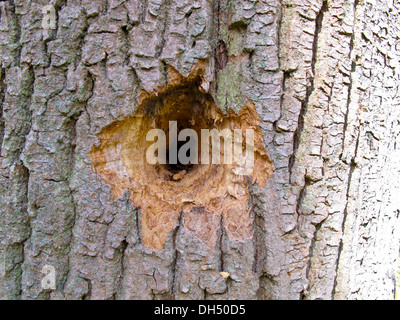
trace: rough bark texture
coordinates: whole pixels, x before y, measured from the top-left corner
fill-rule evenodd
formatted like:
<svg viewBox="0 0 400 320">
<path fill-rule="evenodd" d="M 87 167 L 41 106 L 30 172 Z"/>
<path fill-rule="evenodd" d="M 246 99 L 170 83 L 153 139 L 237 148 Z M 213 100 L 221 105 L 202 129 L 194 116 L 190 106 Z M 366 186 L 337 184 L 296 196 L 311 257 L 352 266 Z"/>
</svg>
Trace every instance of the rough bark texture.
<svg viewBox="0 0 400 320">
<path fill-rule="evenodd" d="M 333 299 L 393 298 L 399 248 L 399 196 L 400 93 L 398 89 L 400 70 L 400 2 L 396 0 L 197 0 L 50 0 L 57 13 L 56 30 L 42 29 L 42 8 L 48 1 L 1 0 L 0 41 L 1 61 L 0 84 L 0 255 L 0 297 L 12 299 Z M 199 214 L 195 221 L 182 212 L 171 212 L 177 218 L 160 252 L 144 246 L 141 209 L 135 206 L 127 191 L 115 199 L 111 188 L 93 168 L 90 151 L 101 144 L 100 134 L 106 127 L 134 115 L 142 92 L 150 93 L 169 85 L 169 71 L 172 66 L 185 79 L 200 61 L 206 65 L 202 86 L 222 111 L 243 109 L 251 101 L 260 117 L 265 148 L 274 168 L 264 189 L 248 180 L 249 205 L 242 213 L 252 225 L 250 237 L 232 239 L 222 216 Z M 43 265 L 52 265 L 56 271 L 57 290 L 41 288 Z M 199 236 L 201 230 L 214 228 L 215 247 L 208 246 Z"/>
</svg>

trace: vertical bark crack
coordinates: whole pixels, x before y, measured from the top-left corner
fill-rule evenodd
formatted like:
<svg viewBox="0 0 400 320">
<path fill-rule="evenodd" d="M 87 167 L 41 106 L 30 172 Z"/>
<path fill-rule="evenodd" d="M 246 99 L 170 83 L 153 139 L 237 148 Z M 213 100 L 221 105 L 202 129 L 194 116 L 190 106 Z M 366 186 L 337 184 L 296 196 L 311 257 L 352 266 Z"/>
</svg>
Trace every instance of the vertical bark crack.
<svg viewBox="0 0 400 320">
<path fill-rule="evenodd" d="M 171 285 L 171 293 L 172 295 L 176 294 L 177 288 L 176 280 L 177 276 L 177 270 L 178 262 L 180 254 L 178 249 L 177 248 L 177 238 L 180 230 L 183 226 L 184 220 L 184 215 L 181 211 L 177 225 L 173 233 L 172 238 L 173 245 L 174 251 L 174 259 L 171 265 L 172 282 Z"/>
<path fill-rule="evenodd" d="M 1 68 L 0 73 L 0 158 L 1 156 L 2 144 L 4 137 L 4 128 L 5 124 L 3 116 L 3 107 L 5 96 L 6 89 L 5 78 L 5 69 L 3 68 Z"/>
<path fill-rule="evenodd" d="M 10 0 L 9 3 L 11 7 L 10 6 L 10 11 L 12 16 L 12 20 L 10 28 L 10 38 L 11 42 L 10 46 L 12 55 L 14 60 L 14 65 L 16 66 L 20 66 L 21 52 L 22 48 L 21 39 L 21 32 L 20 19 L 16 13 L 16 9 L 14 0 Z"/>
<path fill-rule="evenodd" d="M 353 80 L 353 76 L 356 71 L 356 61 L 352 60 L 353 58 L 354 45 L 355 35 L 355 29 L 354 29 L 356 21 L 356 13 L 357 7 L 359 4 L 359 0 L 355 0 L 353 9 L 354 11 L 354 18 L 352 34 L 351 36 L 350 43 L 349 59 L 351 59 L 351 65 L 350 82 L 348 86 L 348 95 L 346 105 L 346 110 L 343 131 L 343 142 L 347 139 L 346 138 L 346 134 L 348 127 L 348 122 L 350 109 L 350 105 L 352 101 Z M 341 160 L 345 160 L 342 157 L 344 150 L 345 144 L 343 143 L 342 147 L 342 153 L 340 157 Z"/>
<path fill-rule="evenodd" d="M 170 0 L 165 0 L 160 10 L 165 13 L 164 17 L 163 18 L 164 22 L 162 28 L 160 38 L 160 40 L 156 48 L 156 52 L 155 57 L 158 58 L 162 55 L 166 42 L 166 34 L 168 34 L 168 31 L 170 23 L 169 14 L 169 10 L 171 5 Z"/>
<path fill-rule="evenodd" d="M 304 124 L 305 116 L 307 112 L 310 98 L 314 90 L 315 69 L 317 61 L 318 53 L 318 47 L 319 35 L 322 29 L 322 24 L 324 15 L 329 9 L 328 5 L 328 1 L 324 0 L 321 8 L 316 18 L 315 23 L 315 28 L 314 39 L 312 49 L 311 74 L 309 80 L 309 85 L 306 90 L 305 99 L 301 105 L 301 109 L 299 115 L 298 121 L 298 125 L 296 131 L 294 135 L 294 142 L 293 147 L 294 151 L 292 155 L 289 160 L 289 164 L 290 180 L 292 180 L 291 177 L 297 151 L 300 145 L 302 133 L 304 129 Z"/>
<path fill-rule="evenodd" d="M 139 6 L 140 10 L 139 17 L 139 21 L 140 23 L 144 23 L 145 21 L 148 8 L 148 0 L 140 0 L 140 4 Z"/>
<path fill-rule="evenodd" d="M 142 244 L 142 225 L 141 221 L 142 219 L 141 210 L 140 208 L 136 208 L 136 222 L 137 236 L 137 240 L 138 244 Z"/>
<path fill-rule="evenodd" d="M 217 249 L 218 254 L 219 252 L 218 270 L 221 272 L 225 271 L 224 270 L 225 265 L 224 264 L 224 253 L 223 249 L 224 231 L 224 220 L 223 215 L 221 215 L 220 220 L 220 232 L 219 239 L 217 243 L 218 248 Z"/>
<path fill-rule="evenodd" d="M 24 198 L 21 200 L 23 205 L 22 206 L 22 210 L 21 214 L 22 214 L 21 220 L 23 221 L 24 225 L 23 227 L 26 233 L 26 238 L 19 244 L 21 247 L 21 258 L 22 260 L 17 268 L 21 268 L 21 274 L 24 272 L 22 267 L 25 261 L 25 246 L 29 241 L 32 235 L 31 219 L 28 214 L 29 196 L 29 188 L 30 172 L 28 168 L 22 165 L 22 173 L 23 181 L 22 183 L 25 190 Z M 21 296 L 23 292 L 22 276 L 19 280 L 19 285 L 20 289 L 19 296 Z"/>
<path fill-rule="evenodd" d="M 128 247 L 128 243 L 125 238 L 121 243 L 119 250 L 120 254 L 120 271 L 117 288 L 116 292 L 113 297 L 117 297 L 121 294 L 124 281 L 124 276 L 126 271 L 125 268 L 125 259 L 126 251 Z"/>
<path fill-rule="evenodd" d="M 306 270 L 306 275 L 305 279 L 309 282 L 309 280 L 312 263 L 312 260 L 317 239 L 318 234 L 321 229 L 325 220 L 314 226 L 315 228 L 314 234 L 311 240 L 311 243 L 309 248 L 309 252 L 307 265 Z M 301 300 L 306 300 L 308 297 L 307 293 L 310 289 L 311 287 L 310 283 L 308 283 L 307 289 L 300 294 Z"/>
<path fill-rule="evenodd" d="M 342 230 L 342 235 L 340 241 L 339 247 L 338 254 L 336 269 L 334 280 L 334 284 L 332 290 L 332 299 L 334 299 L 337 286 L 337 279 L 340 266 L 340 262 L 343 251 L 343 239 L 345 231 L 346 222 L 348 217 L 348 207 L 351 195 L 351 184 L 354 183 L 353 179 L 353 175 L 357 167 L 357 163 L 355 161 L 356 158 L 359 145 L 360 136 L 360 132 L 359 130 L 358 137 L 356 143 L 355 154 L 354 158 L 351 160 L 348 178 L 348 182 L 346 196 L 346 205 L 343 214 L 343 218 L 341 230 Z"/>
</svg>

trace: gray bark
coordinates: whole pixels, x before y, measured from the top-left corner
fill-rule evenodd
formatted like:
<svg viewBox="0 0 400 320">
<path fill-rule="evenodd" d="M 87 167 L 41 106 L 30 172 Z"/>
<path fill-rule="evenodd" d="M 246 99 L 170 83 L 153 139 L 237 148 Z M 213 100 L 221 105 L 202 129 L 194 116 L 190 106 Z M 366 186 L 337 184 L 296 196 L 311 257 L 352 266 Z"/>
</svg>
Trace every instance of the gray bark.
<svg viewBox="0 0 400 320">
<path fill-rule="evenodd" d="M 396 0 L 264 0 L 197 0 L 64 0 L 49 1 L 57 11 L 56 30 L 42 29 L 42 8 L 48 1 L 9 0 L 0 2 L 0 46 L 1 66 L 0 91 L 0 298 L 12 299 L 393 299 L 399 251 L 400 97 L 398 86 L 400 71 L 400 2 Z M 187 78 L 199 61 L 206 62 L 206 87 L 220 109 L 242 109 L 244 100 L 253 103 L 261 119 L 264 146 L 274 168 L 265 188 L 249 183 L 249 213 L 253 224 L 251 238 L 231 239 L 223 219 L 216 219 L 215 248 L 208 247 L 188 225 L 187 217 L 181 213 L 160 252 L 143 245 L 142 211 L 131 201 L 127 192 L 115 199 L 111 189 L 93 169 L 90 151 L 100 144 L 99 134 L 108 126 L 135 114 L 141 91 L 151 92 L 168 84 L 167 68 L 172 67 Z M 56 269 L 56 290 L 44 289 L 41 284 L 45 264 Z M 193 228 L 209 228 L 208 221 Z"/>
</svg>

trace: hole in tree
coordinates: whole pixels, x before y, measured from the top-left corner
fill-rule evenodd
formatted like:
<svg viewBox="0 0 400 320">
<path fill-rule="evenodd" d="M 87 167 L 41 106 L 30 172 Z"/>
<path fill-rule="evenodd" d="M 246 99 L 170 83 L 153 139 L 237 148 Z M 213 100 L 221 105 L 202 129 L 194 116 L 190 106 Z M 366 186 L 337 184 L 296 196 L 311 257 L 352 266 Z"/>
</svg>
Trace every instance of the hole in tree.
<svg viewBox="0 0 400 320">
<path fill-rule="evenodd" d="M 184 175 L 194 171 L 200 165 L 200 144 L 201 130 L 215 128 L 215 122 L 210 111 L 213 100 L 210 94 L 202 92 L 199 88 L 200 84 L 199 78 L 175 87 L 169 88 L 166 92 L 161 94 L 146 101 L 143 107 L 143 111 L 147 117 L 153 119 L 153 127 L 164 131 L 166 135 L 167 146 L 166 151 L 166 156 L 167 164 L 163 165 L 157 165 L 154 167 L 162 173 L 164 170 L 170 173 L 168 180 L 173 180 L 174 175 L 185 171 Z M 195 159 L 196 153 L 191 154 L 193 150 L 189 148 L 186 152 L 186 157 L 191 160 L 187 163 L 182 163 L 178 152 L 191 140 L 187 136 L 185 141 L 179 141 L 178 138 L 181 131 L 186 129 L 191 129 L 195 131 L 198 137 L 197 150 L 197 159 Z M 170 122 L 176 122 L 176 139 L 171 139 L 176 142 L 176 145 L 170 145 Z M 178 161 L 170 162 L 171 156 Z"/>
<path fill-rule="evenodd" d="M 190 162 L 187 164 L 185 164 L 181 162 L 179 157 L 177 157 L 177 163 L 167 163 L 166 168 L 169 172 L 174 173 L 178 173 L 184 170 L 188 173 L 194 166 L 194 164 Z M 178 141 L 177 144 L 177 150 L 180 150 L 181 147 L 185 145 L 187 141 L 181 142 L 183 141 Z M 192 157 L 189 150 L 185 153 L 187 157 Z M 167 152 L 167 160 L 169 159 L 170 151 L 172 149 L 168 149 Z"/>
<path fill-rule="evenodd" d="M 200 141 L 201 129 L 215 129 L 220 132 L 226 129 L 255 130 L 255 155 L 254 172 L 249 174 L 250 178 L 262 188 L 266 188 L 266 182 L 272 172 L 272 164 L 263 145 L 263 134 L 259 125 L 260 120 L 254 105 L 250 102 L 236 113 L 232 110 L 223 113 L 215 104 L 211 96 L 202 89 L 200 79 L 205 74 L 206 62 L 200 61 L 186 78 L 169 65 L 166 69 L 168 77 L 168 86 L 157 88 L 150 92 L 142 90 L 138 98 L 138 106 L 134 114 L 115 122 L 104 128 L 98 135 L 101 140 L 100 145 L 93 145 L 90 154 L 94 171 L 101 176 L 103 183 L 110 185 L 114 199 L 121 199 L 128 190 L 130 201 L 139 209 L 140 219 L 141 243 L 150 249 L 161 253 L 169 233 L 175 228 L 180 216 L 191 217 L 185 223 L 191 231 L 211 248 L 215 248 L 213 230 L 205 225 L 208 221 L 219 221 L 218 217 L 214 220 L 213 215 L 224 215 L 224 227 L 229 238 L 240 241 L 253 237 L 252 228 L 253 224 L 248 213 L 248 175 L 243 175 L 238 172 L 239 166 L 206 164 L 183 165 L 190 170 L 185 176 L 174 172 L 182 167 L 183 163 L 157 165 L 152 161 L 146 161 L 146 154 L 152 143 L 145 138 L 151 129 L 163 129 L 165 136 L 161 134 L 155 137 L 154 144 L 160 139 L 165 139 L 163 158 L 171 146 L 166 147 L 169 127 L 169 121 L 177 121 L 179 125 L 177 131 L 183 128 L 192 128 L 197 134 Z"/>
</svg>

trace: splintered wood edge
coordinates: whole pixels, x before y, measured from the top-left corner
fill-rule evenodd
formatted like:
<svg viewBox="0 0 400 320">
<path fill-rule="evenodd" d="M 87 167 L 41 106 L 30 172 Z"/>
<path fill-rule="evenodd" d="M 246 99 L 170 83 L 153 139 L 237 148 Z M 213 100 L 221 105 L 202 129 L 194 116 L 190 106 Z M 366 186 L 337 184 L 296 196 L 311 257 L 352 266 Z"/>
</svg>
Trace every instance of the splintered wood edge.
<svg viewBox="0 0 400 320">
<path fill-rule="evenodd" d="M 93 146 L 90 152 L 93 169 L 102 179 L 104 183 L 110 185 L 115 199 L 120 198 L 125 191 L 129 189 L 130 201 L 142 211 L 142 243 L 151 250 L 162 251 L 168 234 L 175 228 L 181 213 L 185 213 L 185 228 L 195 235 L 211 249 L 216 249 L 217 236 L 220 225 L 220 215 L 224 216 L 224 226 L 230 239 L 241 241 L 253 238 L 253 219 L 249 214 L 248 202 L 249 194 L 245 176 L 234 175 L 232 165 L 200 165 L 180 179 L 169 181 L 164 180 L 156 169 L 142 161 L 147 131 L 154 125 L 154 120 L 146 117 L 143 108 L 150 100 L 170 93 L 186 84 L 193 84 L 204 76 L 207 65 L 205 61 L 200 61 L 193 69 L 188 77 L 184 77 L 171 65 L 168 69 L 168 85 L 157 88 L 150 93 L 142 90 L 135 115 L 113 123 L 103 129 L 99 135 L 101 142 L 100 147 Z M 225 115 L 212 101 L 203 106 L 202 116 L 212 121 L 217 129 L 230 128 L 253 129 L 255 133 L 255 170 L 249 177 L 263 189 L 273 170 L 272 164 L 263 145 L 263 135 L 259 125 L 261 121 L 254 104 L 250 102 L 237 113 L 230 109 Z M 167 99 L 160 112 L 173 112 L 173 106 L 169 104 Z M 199 94 L 205 94 L 202 89 L 196 88 Z"/>
</svg>

